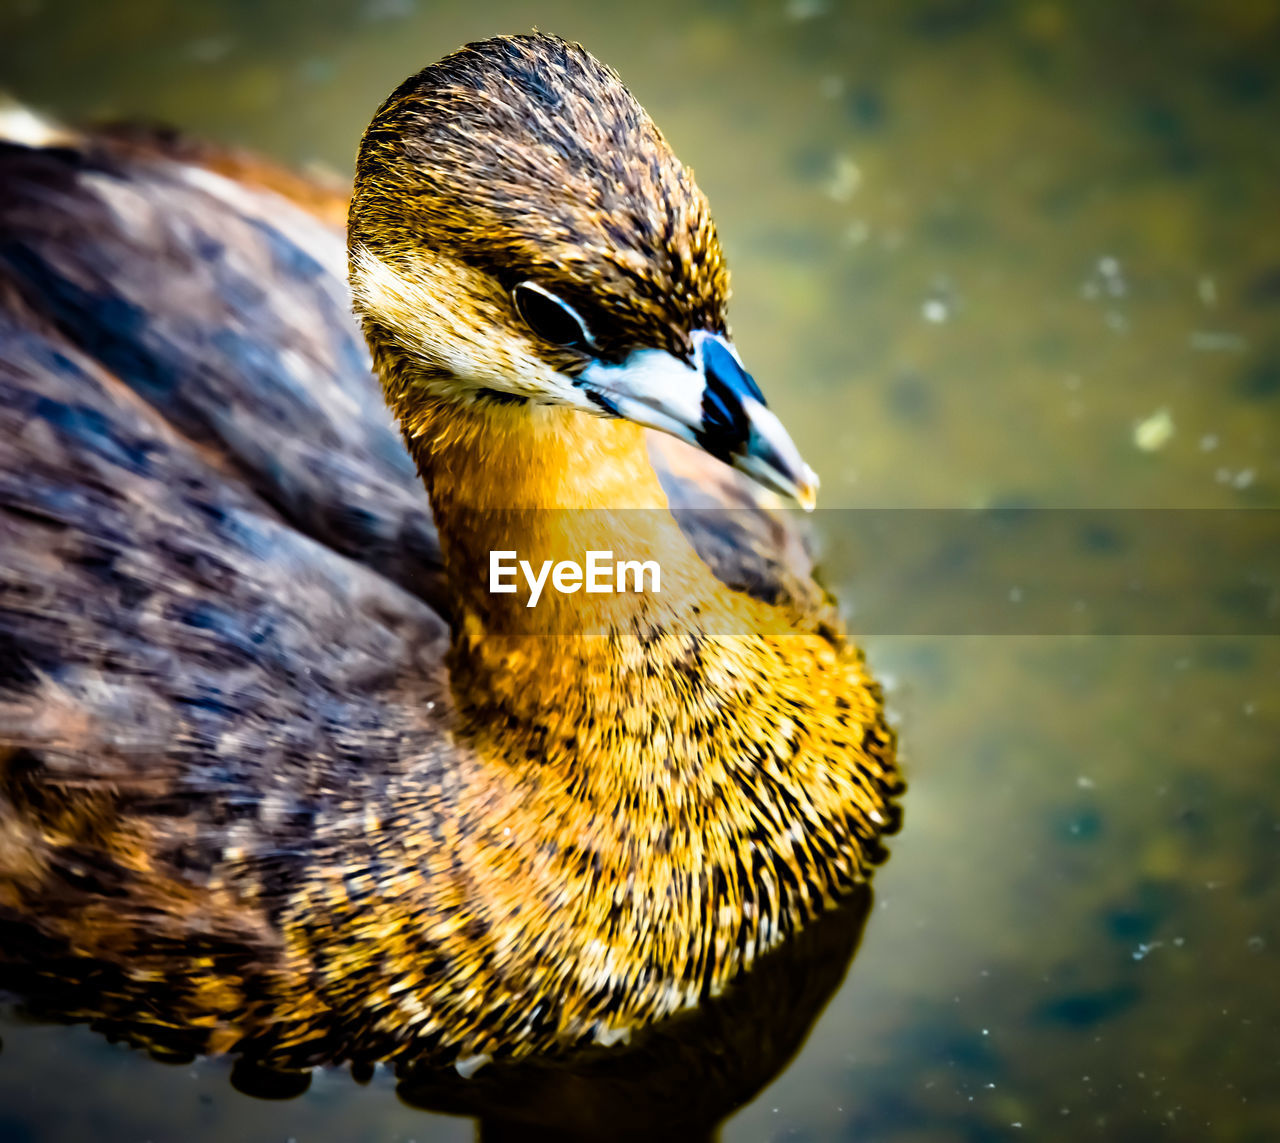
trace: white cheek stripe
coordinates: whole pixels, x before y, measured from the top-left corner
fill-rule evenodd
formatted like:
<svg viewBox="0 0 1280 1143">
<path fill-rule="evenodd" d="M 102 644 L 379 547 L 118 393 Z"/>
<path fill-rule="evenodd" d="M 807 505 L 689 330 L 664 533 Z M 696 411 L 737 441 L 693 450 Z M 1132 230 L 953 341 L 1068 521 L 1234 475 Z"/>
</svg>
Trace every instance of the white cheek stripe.
<svg viewBox="0 0 1280 1143">
<path fill-rule="evenodd" d="M 363 246 L 351 254 L 351 282 L 358 310 L 378 316 L 405 350 L 451 378 L 451 386 L 461 383 L 509 392 L 549 402 L 584 405 L 586 396 L 575 391 L 571 380 L 537 357 L 532 342 L 504 323 L 497 322 L 477 308 L 466 304 L 468 298 L 485 297 L 491 284 L 474 269 L 449 259 L 434 259 L 424 253 L 413 278 L 396 271 Z"/>
</svg>

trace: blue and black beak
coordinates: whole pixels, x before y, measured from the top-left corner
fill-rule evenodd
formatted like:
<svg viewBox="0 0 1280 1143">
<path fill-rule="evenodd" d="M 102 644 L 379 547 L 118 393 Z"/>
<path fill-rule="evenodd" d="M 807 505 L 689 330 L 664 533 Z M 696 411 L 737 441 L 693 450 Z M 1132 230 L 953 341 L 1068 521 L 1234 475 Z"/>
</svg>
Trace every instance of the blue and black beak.
<svg viewBox="0 0 1280 1143">
<path fill-rule="evenodd" d="M 681 438 L 748 475 L 767 488 L 792 498 L 808 511 L 815 506 L 819 478 L 802 458 L 779 420 L 767 407 L 762 393 L 723 334 L 700 332 L 693 334 L 694 354 L 690 364 L 660 349 L 636 350 L 622 364 L 591 363 L 578 379 L 578 385 L 592 395 L 597 403 L 619 416 Z"/>
</svg>

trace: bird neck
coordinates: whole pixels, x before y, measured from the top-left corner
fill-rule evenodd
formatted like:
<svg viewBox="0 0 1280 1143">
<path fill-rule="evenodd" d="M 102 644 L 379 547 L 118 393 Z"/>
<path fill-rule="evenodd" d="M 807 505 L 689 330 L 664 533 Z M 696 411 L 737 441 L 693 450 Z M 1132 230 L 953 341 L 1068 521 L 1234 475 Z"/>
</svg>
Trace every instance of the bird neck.
<svg viewBox="0 0 1280 1143">
<path fill-rule="evenodd" d="M 451 671 L 455 691 L 465 708 L 468 695 L 487 698 L 528 687 L 554 705 L 553 678 L 573 688 L 565 670 L 616 677 L 609 664 L 650 631 L 693 630 L 716 614 L 731 622 L 736 612 L 723 588 L 680 530 L 649 458 L 644 430 L 627 421 L 600 418 L 565 408 L 484 401 L 459 404 L 440 397 L 398 411 L 433 507 L 445 563 L 453 628 Z M 564 563 L 582 569 L 582 577 L 571 574 L 555 579 Z M 589 553 L 598 553 L 594 582 L 589 586 Z M 504 570 L 495 584 L 495 560 Z M 521 701 L 525 717 L 536 717 Z"/>
<path fill-rule="evenodd" d="M 716 581 L 677 525 L 648 455 L 644 430 L 627 421 L 605 419 L 558 407 L 477 403 L 461 406 L 441 400 L 417 407 L 404 428 L 426 487 L 440 536 L 456 625 L 467 621 L 488 631 L 536 635 L 606 633 L 656 609 L 666 614 L 692 597 L 714 589 Z M 609 582 L 614 591 L 589 591 L 567 574 L 557 586 L 552 573 L 562 561 L 584 566 L 589 552 L 598 552 L 602 567 L 625 561 L 656 563 L 660 571 L 655 592 L 653 574 L 641 580 L 647 591 L 616 591 L 617 576 L 597 569 L 596 586 Z M 494 552 L 511 553 L 497 562 L 514 570 L 499 577 L 515 590 L 493 591 Z M 528 574 L 539 575 L 548 568 L 540 591 L 529 583 Z M 635 587 L 634 572 L 626 582 Z"/>
<path fill-rule="evenodd" d="M 598 417 L 563 407 L 483 401 L 461 404 L 444 398 L 425 402 L 405 417 L 405 429 L 436 513 L 520 510 L 668 509 L 665 494 L 648 458 L 644 429 L 628 421 Z"/>
</svg>

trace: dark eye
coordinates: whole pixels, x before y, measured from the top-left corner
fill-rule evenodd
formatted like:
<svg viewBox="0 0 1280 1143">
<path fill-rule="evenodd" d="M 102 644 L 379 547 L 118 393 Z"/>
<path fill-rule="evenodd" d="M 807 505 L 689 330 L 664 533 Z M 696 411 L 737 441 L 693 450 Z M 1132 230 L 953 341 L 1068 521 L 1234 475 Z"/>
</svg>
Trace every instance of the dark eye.
<svg viewBox="0 0 1280 1143">
<path fill-rule="evenodd" d="M 591 346 L 593 342 L 585 323 L 578 313 L 569 305 L 536 283 L 524 281 L 513 289 L 513 299 L 520 316 L 535 334 L 553 344 L 568 347 Z"/>
</svg>

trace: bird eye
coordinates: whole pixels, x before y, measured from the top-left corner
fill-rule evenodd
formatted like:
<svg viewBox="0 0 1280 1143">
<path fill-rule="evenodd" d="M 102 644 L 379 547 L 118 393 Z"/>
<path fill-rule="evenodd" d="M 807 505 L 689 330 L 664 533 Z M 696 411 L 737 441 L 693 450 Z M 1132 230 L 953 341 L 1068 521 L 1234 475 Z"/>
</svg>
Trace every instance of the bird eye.
<svg viewBox="0 0 1280 1143">
<path fill-rule="evenodd" d="M 526 281 L 516 286 L 513 292 L 513 300 L 520 316 L 535 334 L 551 343 L 566 347 L 591 346 L 593 341 L 584 321 L 572 307 L 536 283 Z"/>
</svg>

